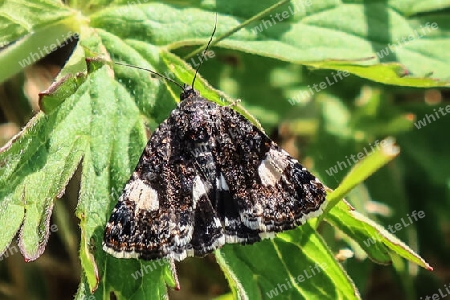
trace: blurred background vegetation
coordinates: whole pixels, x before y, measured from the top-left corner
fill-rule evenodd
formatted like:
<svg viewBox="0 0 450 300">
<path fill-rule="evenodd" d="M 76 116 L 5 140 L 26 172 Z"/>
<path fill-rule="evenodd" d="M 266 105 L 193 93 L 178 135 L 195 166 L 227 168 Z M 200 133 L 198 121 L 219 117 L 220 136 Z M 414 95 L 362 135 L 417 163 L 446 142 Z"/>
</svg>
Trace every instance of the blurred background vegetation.
<svg viewBox="0 0 450 300">
<path fill-rule="evenodd" d="M 346 199 L 360 212 L 386 227 L 400 222 L 414 211 L 423 211 L 426 216 L 394 233 L 435 268 L 433 272 L 422 269 L 403 260 L 394 258 L 392 267 L 374 264 L 357 245 L 353 244 L 342 234 L 326 223 L 319 229 L 335 255 L 339 255 L 346 270 L 355 283 L 364 299 L 415 299 L 436 293 L 450 282 L 450 258 L 448 254 L 450 239 L 450 157 L 450 116 L 443 116 L 419 128 L 414 124 L 450 104 L 450 91 L 446 88 L 421 88 L 384 84 L 352 75 L 292 105 L 292 100 L 311 86 L 332 78 L 336 70 L 314 70 L 303 65 L 235 50 L 221 48 L 220 44 L 212 49 L 216 56 L 203 65 L 200 73 L 211 85 L 236 99 L 242 99 L 242 105 L 260 121 L 268 134 L 315 173 L 329 188 L 335 188 L 351 167 L 330 174 L 329 169 L 377 141 L 389 136 L 394 136 L 401 150 L 401 155 L 351 192 Z M 70 181 L 63 197 L 55 202 L 55 208 L 50 224 L 57 224 L 57 230 L 52 233 L 44 253 L 39 259 L 31 263 L 25 263 L 14 240 L 0 262 L 0 299 L 72 299 L 80 280 L 80 262 L 78 256 L 80 238 L 79 221 L 74 215 L 80 182 L 80 169 Z M 38 93 L 48 88 L 79 42 L 74 40 L 4 81 L 0 86 L 0 145 L 6 144 L 39 110 Z M 171 299 L 210 299 L 228 292 L 228 285 L 213 256 L 202 259 L 188 259 L 177 265 L 182 291 L 170 291 Z M 439 40 L 432 50 L 447 54 L 447 59 L 435 58 L 445 71 L 439 73 L 439 78 L 446 81 L 450 79 L 449 36 L 449 24 L 440 23 Z M 415 14 L 416 18 L 423 17 L 450 18 L 450 2 Z M 182 46 L 172 51 L 182 58 L 199 46 Z M 396 55 L 379 60 L 382 62 L 402 61 L 402 54 L 400 50 Z M 321 56 L 332 59 L 344 58 L 339 48 L 335 56 L 327 53 Z M 424 72 L 412 70 L 412 76 L 426 77 Z M 181 1 L 175 5 L 196 6 L 195 3 Z M 368 57 L 362 54 L 351 53 L 353 59 Z M 382 1 L 368 1 L 367 5 L 382 5 Z M 434 72 L 434 68 L 421 65 L 422 69 Z M 2 27 L 0 17 L 0 35 L 8 28 Z M 340 17 L 351 21 L 352 14 Z M 382 48 L 381 41 L 372 53 Z M 262 7 L 268 7 L 275 2 L 267 2 Z M 274 25 L 272 35 L 278 34 Z M 377 34 L 366 33 L 371 38 Z M 212 28 L 213 23 L 204 25 Z M 408 51 L 416 46 L 411 44 Z"/>
</svg>

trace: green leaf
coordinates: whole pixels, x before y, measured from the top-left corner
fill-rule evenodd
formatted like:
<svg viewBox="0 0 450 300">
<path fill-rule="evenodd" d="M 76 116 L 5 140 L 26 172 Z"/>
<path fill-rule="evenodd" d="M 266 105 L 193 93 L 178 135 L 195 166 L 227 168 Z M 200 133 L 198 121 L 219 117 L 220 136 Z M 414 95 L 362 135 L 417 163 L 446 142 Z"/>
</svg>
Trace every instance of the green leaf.
<svg viewBox="0 0 450 300">
<path fill-rule="evenodd" d="M 0 36 L 0 44 L 7 44 L 15 41 L 32 32 L 37 28 L 45 26 L 49 24 L 53 24 L 66 19 L 75 13 L 71 9 L 59 2 L 47 0 L 29 1 L 14 0 L 10 1 L 3 1 L 2 3 L 0 17 L 1 23 L 0 32 L 3 32 Z"/>
<path fill-rule="evenodd" d="M 285 5 L 272 12 L 273 17 L 276 13 L 288 12 L 289 17 L 278 24 L 274 18 L 263 17 L 261 21 L 255 21 L 253 27 L 240 30 L 229 38 L 222 41 L 218 46 L 319 68 L 342 70 L 379 82 L 407 86 L 418 86 L 427 87 L 448 85 L 449 83 L 426 78 L 418 79 L 405 78 L 405 68 L 398 64 L 382 64 L 375 66 L 359 66 L 360 61 L 350 65 L 351 60 L 373 57 L 377 51 L 376 59 L 369 62 L 373 65 L 379 62 L 395 61 L 396 56 L 402 59 L 398 61 L 407 67 L 409 73 L 423 75 L 432 72 L 438 78 L 443 78 L 447 73 L 441 62 L 448 61 L 448 57 L 440 49 L 450 46 L 444 36 L 449 29 L 444 16 L 429 16 L 417 18 L 409 18 L 405 15 L 399 15 L 395 8 L 387 6 L 383 3 L 365 4 L 336 4 L 330 0 L 320 4 L 312 3 L 309 7 L 302 2 L 303 8 L 295 4 Z M 92 16 L 91 26 L 102 28 L 124 39 L 146 40 L 150 43 L 172 49 L 188 44 L 196 44 L 209 38 L 211 32 L 202 25 L 206 22 L 212 23 L 214 19 L 214 12 L 191 8 L 179 9 L 174 7 L 169 8 L 162 4 L 150 3 L 146 5 L 127 7 L 127 16 L 124 17 L 120 8 L 105 9 Z M 240 25 L 235 17 L 222 15 L 219 7 L 219 24 L 216 35 L 220 36 L 229 29 Z M 236 11 L 236 16 L 247 18 L 261 11 L 261 6 L 242 7 L 241 3 L 230 2 L 225 10 L 229 11 L 236 4 L 242 10 Z M 382 23 L 372 24 L 379 21 L 379 13 L 392 19 L 392 24 Z M 410 34 L 416 37 L 409 42 L 397 42 L 397 38 L 409 38 Z M 341 15 L 353 16 L 342 21 Z M 397 43 L 392 46 L 394 50 L 390 50 L 388 44 Z M 172 26 L 163 26 L 169 21 Z M 341 61 L 330 61 L 330 57 Z M 365 11 L 371 12 L 364 18 Z M 190 26 L 184 26 L 185 22 L 189 22 Z"/>
<path fill-rule="evenodd" d="M 365 66 L 363 65 L 357 65 L 358 62 L 353 62 L 356 64 L 350 64 L 350 62 L 334 61 L 323 61 L 316 63 L 312 62 L 304 63 L 307 65 L 319 69 L 328 69 L 342 71 L 341 73 L 338 72 L 330 81 L 334 83 L 344 79 L 349 73 L 356 75 L 363 78 L 386 84 L 401 86 L 430 88 L 433 87 L 450 87 L 450 82 L 431 78 L 417 78 L 410 76 L 409 72 L 403 65 L 396 63 L 385 63 L 374 65 Z"/>
<path fill-rule="evenodd" d="M 309 299 L 313 298 L 328 299 L 361 299 L 351 280 L 341 266 L 335 259 L 322 239 L 310 225 L 307 223 L 296 229 L 279 234 L 272 240 L 266 240 L 251 246 L 227 245 L 221 250 L 216 251 L 216 256 L 229 282 L 236 299 L 269 299 L 278 295 L 278 299 Z"/>
<path fill-rule="evenodd" d="M 329 211 L 352 189 L 358 184 L 365 180 L 370 175 L 394 158 L 399 154 L 399 148 L 395 146 L 392 138 L 387 138 L 379 143 L 373 152 L 367 153 L 360 152 L 364 158 L 361 160 L 354 166 L 341 183 L 332 193 L 328 194 L 327 198 L 329 202 L 325 209 L 325 213 Z M 354 159 L 360 159 L 356 155 L 352 155 Z"/>
<path fill-rule="evenodd" d="M 360 247 L 364 249 L 371 259 L 378 263 L 385 264 L 391 263 L 391 253 L 395 253 L 404 258 L 420 266 L 429 270 L 434 270 L 422 258 L 406 245 L 385 229 L 368 218 L 357 212 L 344 202 L 340 202 L 326 217 L 326 220 L 341 230 L 358 243 Z M 402 229 L 412 224 L 414 218 L 416 220 L 421 218 L 420 211 L 419 214 L 415 214 L 410 219 L 406 218 L 399 223 Z"/>
<path fill-rule="evenodd" d="M 28 66 L 45 57 L 68 40 L 72 40 L 76 32 L 79 32 L 79 27 L 80 23 L 75 12 L 61 3 L 56 1 L 45 0 L 29 1 L 3 1 L 0 7 L 0 48 L 5 45 L 11 45 L 3 51 L 0 51 L 0 81 L 1 82 Z"/>
<path fill-rule="evenodd" d="M 2 216 L 16 219 L 3 234 L 2 246 L 6 246 L 22 224 L 19 240 L 19 245 L 26 260 L 34 260 L 42 253 L 48 238 L 50 217 L 54 200 L 62 195 L 68 181 L 76 169 L 82 157 L 82 150 L 87 143 L 80 133 L 82 125 L 74 123 L 74 118 L 79 118 L 73 113 L 69 104 L 49 115 L 39 114 L 33 118 L 16 139 L 15 143 L 10 143 L 5 146 L 0 153 L 0 159 L 8 162 L 0 172 L 0 198 L 7 209 L 2 211 Z M 66 139 L 71 135 L 76 138 Z M 0 252 L 4 252 L 5 248 L 1 248 Z"/>
</svg>

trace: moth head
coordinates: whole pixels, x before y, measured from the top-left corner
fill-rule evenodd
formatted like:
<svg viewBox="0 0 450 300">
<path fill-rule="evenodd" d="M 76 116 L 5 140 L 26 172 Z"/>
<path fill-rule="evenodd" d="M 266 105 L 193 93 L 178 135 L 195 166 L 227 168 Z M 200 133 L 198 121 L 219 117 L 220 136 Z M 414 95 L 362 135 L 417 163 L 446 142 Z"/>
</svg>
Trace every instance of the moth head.
<svg viewBox="0 0 450 300">
<path fill-rule="evenodd" d="M 180 99 L 181 101 L 198 96 L 199 96 L 199 92 L 195 90 L 190 86 L 185 84 L 183 88 L 183 91 L 180 95 Z"/>
</svg>

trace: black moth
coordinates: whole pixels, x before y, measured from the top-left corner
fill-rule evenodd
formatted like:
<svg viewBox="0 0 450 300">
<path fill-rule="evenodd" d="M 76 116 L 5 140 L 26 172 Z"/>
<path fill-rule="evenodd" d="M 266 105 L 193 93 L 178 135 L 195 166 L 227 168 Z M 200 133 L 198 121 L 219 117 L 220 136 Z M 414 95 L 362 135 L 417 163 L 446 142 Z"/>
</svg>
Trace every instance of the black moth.
<svg viewBox="0 0 450 300">
<path fill-rule="evenodd" d="M 127 183 L 112 213 L 104 233 L 103 250 L 118 258 L 139 258 L 147 260 L 167 257 L 180 261 L 189 256 L 203 256 L 228 243 L 251 244 L 281 231 L 291 229 L 322 213 L 325 205 L 326 190 L 319 180 L 243 116 L 229 107 L 220 106 L 202 97 L 191 86 L 184 86 L 179 105 L 151 136 L 131 177 Z"/>
</svg>

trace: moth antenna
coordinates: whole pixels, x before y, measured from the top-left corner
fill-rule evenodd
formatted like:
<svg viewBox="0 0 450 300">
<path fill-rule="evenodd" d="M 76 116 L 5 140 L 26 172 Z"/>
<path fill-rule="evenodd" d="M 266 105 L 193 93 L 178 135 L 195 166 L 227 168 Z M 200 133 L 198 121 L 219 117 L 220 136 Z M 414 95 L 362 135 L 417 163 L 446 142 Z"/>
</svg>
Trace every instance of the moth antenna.
<svg viewBox="0 0 450 300">
<path fill-rule="evenodd" d="M 174 80 L 159 73 L 146 68 L 136 66 L 124 63 L 116 62 L 114 62 L 115 64 L 129 67 L 137 69 L 146 71 L 161 78 L 166 80 L 175 84 L 183 90 L 185 89 L 184 86 L 183 86 Z"/>
<path fill-rule="evenodd" d="M 202 54 L 203 55 L 205 54 L 209 47 L 211 43 L 213 38 L 216 31 L 217 26 L 218 16 L 217 12 L 216 11 L 215 19 L 215 23 L 213 31 L 210 38 L 209 42 L 208 42 L 206 47 Z M 200 68 L 203 64 L 203 60 L 200 65 L 197 67 L 192 83 L 191 87 L 194 89 L 194 85 L 197 74 Z"/>
</svg>

